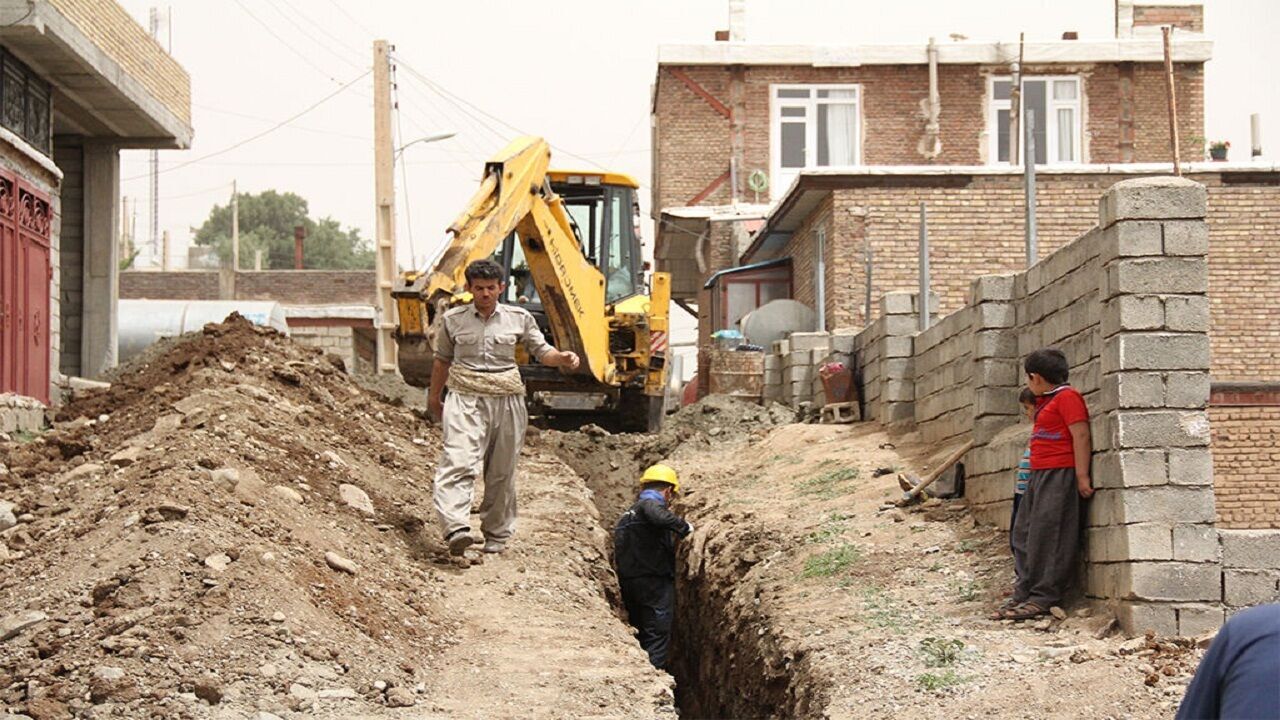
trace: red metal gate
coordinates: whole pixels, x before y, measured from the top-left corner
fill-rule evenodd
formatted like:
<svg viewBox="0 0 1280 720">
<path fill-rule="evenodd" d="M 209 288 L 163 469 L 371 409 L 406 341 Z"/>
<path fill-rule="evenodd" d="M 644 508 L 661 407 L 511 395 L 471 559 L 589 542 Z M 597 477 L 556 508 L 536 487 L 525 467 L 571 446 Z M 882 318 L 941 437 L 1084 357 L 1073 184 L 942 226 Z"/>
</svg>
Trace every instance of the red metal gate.
<svg viewBox="0 0 1280 720">
<path fill-rule="evenodd" d="M 47 196 L 30 186 L 14 174 L 0 172 L 0 392 L 14 392 L 49 402 L 50 346 L 50 298 L 52 273 L 50 249 L 51 208 Z"/>
</svg>

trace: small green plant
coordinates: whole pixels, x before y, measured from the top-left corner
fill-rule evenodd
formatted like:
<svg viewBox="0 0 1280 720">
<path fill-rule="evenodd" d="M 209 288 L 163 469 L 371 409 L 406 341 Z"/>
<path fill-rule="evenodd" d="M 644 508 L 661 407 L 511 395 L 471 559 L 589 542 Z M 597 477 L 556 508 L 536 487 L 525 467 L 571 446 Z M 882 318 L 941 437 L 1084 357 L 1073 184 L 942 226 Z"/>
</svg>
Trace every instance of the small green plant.
<svg viewBox="0 0 1280 720">
<path fill-rule="evenodd" d="M 951 585 L 952 592 L 960 602 L 970 602 L 978 598 L 985 586 L 981 580 L 977 579 L 972 579 L 965 581 L 954 581 Z"/>
<path fill-rule="evenodd" d="M 909 527 L 910 532 L 917 533 L 924 532 L 927 528 L 923 525 L 913 525 Z"/>
<path fill-rule="evenodd" d="M 801 482 L 798 487 L 802 494 L 827 499 L 833 499 L 849 492 L 854 489 L 846 484 L 859 477 L 859 469 L 844 467 L 827 471 Z"/>
<path fill-rule="evenodd" d="M 795 464 L 799 462 L 799 458 L 792 455 L 776 454 L 771 457 L 769 462 L 773 464 Z"/>
<path fill-rule="evenodd" d="M 917 685 L 923 690 L 931 692 L 935 692 L 964 683 L 964 678 L 957 674 L 952 670 L 949 669 L 941 673 L 936 674 L 932 673 L 925 673 L 916 677 Z"/>
<path fill-rule="evenodd" d="M 846 543 L 827 551 L 813 556 L 806 560 L 802 574 L 803 578 L 828 577 L 841 573 L 860 559 L 861 551 L 856 545 Z"/>
<path fill-rule="evenodd" d="M 810 533 L 806 538 L 806 544 L 823 544 L 841 538 L 846 530 L 845 523 L 851 516 L 840 512 L 832 512 L 820 528 Z"/>
<path fill-rule="evenodd" d="M 924 657 L 925 666 L 931 668 L 948 667 L 956 664 L 965 646 L 964 642 L 958 639 L 927 637 L 920 641 L 920 650 Z"/>
<path fill-rule="evenodd" d="M 874 627 L 890 630 L 899 634 L 904 632 L 904 616 L 902 612 L 894 603 L 893 599 L 887 596 L 881 586 L 871 585 L 863 588 L 862 597 L 866 620 L 868 624 Z"/>
<path fill-rule="evenodd" d="M 25 430 L 19 430 L 10 434 L 13 441 L 22 444 L 30 443 L 36 439 L 39 435 L 39 433 Z"/>
<path fill-rule="evenodd" d="M 968 553 L 972 552 L 976 549 L 976 545 L 971 539 L 965 539 L 957 544 L 957 551 L 961 553 Z"/>
</svg>

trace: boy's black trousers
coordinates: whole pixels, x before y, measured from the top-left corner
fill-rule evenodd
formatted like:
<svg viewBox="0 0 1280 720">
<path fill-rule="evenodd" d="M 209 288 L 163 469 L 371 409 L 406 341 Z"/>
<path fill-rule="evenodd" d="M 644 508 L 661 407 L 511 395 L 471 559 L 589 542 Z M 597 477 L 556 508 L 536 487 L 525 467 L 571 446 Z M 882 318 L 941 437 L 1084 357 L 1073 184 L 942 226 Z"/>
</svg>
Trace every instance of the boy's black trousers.
<svg viewBox="0 0 1280 720">
<path fill-rule="evenodd" d="M 1078 493 L 1076 474 L 1072 467 L 1032 471 L 1015 519 L 1012 536 L 1015 565 L 1022 573 L 1017 579 L 1014 596 L 1017 602 L 1031 602 L 1045 609 L 1060 603 L 1075 572 L 1080 543 L 1081 499 Z"/>
</svg>

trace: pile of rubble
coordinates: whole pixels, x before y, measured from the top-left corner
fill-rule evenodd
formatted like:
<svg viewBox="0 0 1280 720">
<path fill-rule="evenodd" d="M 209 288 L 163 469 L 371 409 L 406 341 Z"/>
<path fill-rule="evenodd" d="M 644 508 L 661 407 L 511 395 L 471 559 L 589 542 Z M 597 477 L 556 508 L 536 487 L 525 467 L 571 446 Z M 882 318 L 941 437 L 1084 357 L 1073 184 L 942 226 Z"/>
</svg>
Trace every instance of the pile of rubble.
<svg viewBox="0 0 1280 720">
<path fill-rule="evenodd" d="M 370 706 L 412 706 L 424 689 L 425 665 L 450 645 L 454 626 L 442 606 L 443 570 L 431 563 L 444 553 L 432 533 L 418 533 L 429 512 L 429 473 L 439 448 L 439 437 L 408 409 L 361 390 L 342 370 L 340 360 L 235 317 L 151 352 L 117 372 L 109 389 L 81 394 L 62 408 L 52 429 L 38 437 L 0 441 L 0 704 L 33 717 L 206 717 L 217 709 L 285 714 L 299 710 L 323 710 L 327 700 L 344 698 Z"/>
</svg>

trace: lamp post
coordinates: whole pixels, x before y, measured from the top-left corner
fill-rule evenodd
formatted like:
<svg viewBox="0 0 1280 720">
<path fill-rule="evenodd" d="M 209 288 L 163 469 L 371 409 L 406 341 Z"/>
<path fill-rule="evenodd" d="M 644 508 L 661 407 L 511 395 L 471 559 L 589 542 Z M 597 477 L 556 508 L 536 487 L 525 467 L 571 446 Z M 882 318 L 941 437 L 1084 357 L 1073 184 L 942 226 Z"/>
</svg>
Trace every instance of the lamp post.
<svg viewBox="0 0 1280 720">
<path fill-rule="evenodd" d="M 445 132 L 422 137 L 408 142 L 396 149 L 394 154 L 397 158 L 408 148 L 413 145 L 421 143 L 427 143 L 439 141 L 451 138 L 455 136 L 457 132 Z"/>
</svg>

